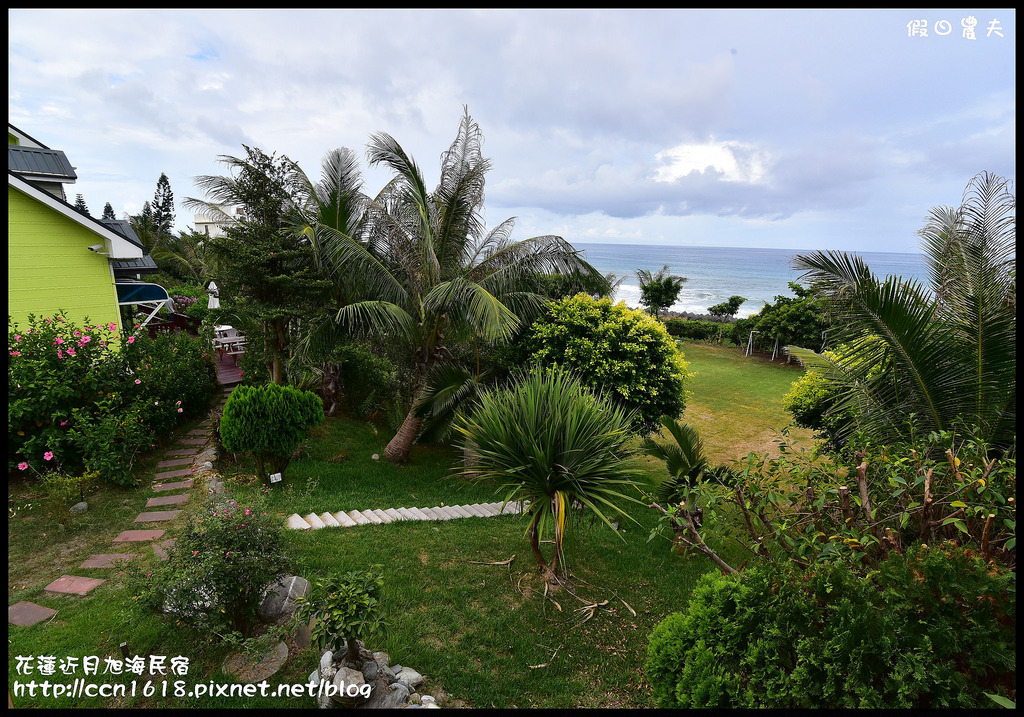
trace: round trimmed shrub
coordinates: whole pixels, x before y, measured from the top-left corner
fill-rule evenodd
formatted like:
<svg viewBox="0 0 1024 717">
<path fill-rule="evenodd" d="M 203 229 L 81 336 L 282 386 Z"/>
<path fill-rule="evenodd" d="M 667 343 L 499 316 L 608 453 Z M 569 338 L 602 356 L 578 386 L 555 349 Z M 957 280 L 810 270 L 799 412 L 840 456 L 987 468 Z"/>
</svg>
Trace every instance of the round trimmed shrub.
<svg viewBox="0 0 1024 717">
<path fill-rule="evenodd" d="M 640 310 L 630 309 L 622 301 L 614 305 L 610 299 L 594 299 L 584 293 L 548 304 L 547 314 L 535 323 L 523 342 L 528 362 L 567 369 L 580 376 L 587 386 L 607 396 L 628 410 L 636 412 L 635 430 L 649 432 L 657 428 L 661 415 L 680 416 L 685 406 L 684 382 L 689 375 L 688 364 L 662 322 Z"/>
<path fill-rule="evenodd" d="M 986 694 L 1013 694 L 1015 674 L 1015 574 L 989 567 L 965 550 L 918 547 L 904 555 L 893 555 L 862 579 L 841 564 L 821 565 L 804 573 L 788 565 L 765 564 L 738 576 L 705 576 L 693 594 L 688 611 L 668 616 L 651 634 L 646 669 L 658 706 L 693 708 L 965 708 L 993 706 Z"/>
<path fill-rule="evenodd" d="M 309 429 L 324 422 L 323 402 L 315 393 L 275 384 L 268 384 L 261 387 L 238 386 L 232 393 L 224 407 L 219 429 L 221 442 L 226 450 L 236 453 L 249 453 L 254 456 L 260 476 L 266 480 L 269 466 L 279 473 L 285 468 Z"/>
</svg>

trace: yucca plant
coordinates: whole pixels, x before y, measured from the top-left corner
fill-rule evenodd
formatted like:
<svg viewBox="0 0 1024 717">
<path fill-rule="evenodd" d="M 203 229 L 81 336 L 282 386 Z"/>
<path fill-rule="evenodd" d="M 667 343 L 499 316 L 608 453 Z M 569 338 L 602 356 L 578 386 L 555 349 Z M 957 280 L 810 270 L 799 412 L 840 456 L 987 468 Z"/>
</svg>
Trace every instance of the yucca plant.
<svg viewBox="0 0 1024 717">
<path fill-rule="evenodd" d="M 473 444 L 476 455 L 474 479 L 498 482 L 506 502 L 521 501 L 529 505 L 527 533 L 536 563 L 551 582 L 559 582 L 567 575 L 563 547 L 573 525 L 587 513 L 612 527 L 608 514 L 612 511 L 629 518 L 618 504 L 623 501 L 641 502 L 623 492 L 635 484 L 635 471 L 627 460 L 631 454 L 629 445 L 632 414 L 587 390 L 576 377 L 563 369 L 536 367 L 519 375 L 512 384 L 483 393 L 474 411 L 456 422 L 456 429 L 468 444 Z M 553 534 L 554 553 L 547 560 L 540 549 L 541 536 Z"/>
</svg>

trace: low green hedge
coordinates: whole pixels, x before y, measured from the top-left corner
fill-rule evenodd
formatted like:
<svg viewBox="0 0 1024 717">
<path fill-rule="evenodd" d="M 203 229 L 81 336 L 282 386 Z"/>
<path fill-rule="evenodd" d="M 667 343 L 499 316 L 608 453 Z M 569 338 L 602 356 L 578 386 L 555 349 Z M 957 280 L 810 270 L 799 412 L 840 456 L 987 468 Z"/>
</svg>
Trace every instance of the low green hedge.
<svg viewBox="0 0 1024 717">
<path fill-rule="evenodd" d="M 651 633 L 646 671 L 659 706 L 693 708 L 971 708 L 995 706 L 986 694 L 1013 693 L 1015 676 L 1015 573 L 996 570 L 962 550 L 919 547 L 905 555 L 894 555 L 862 579 L 840 565 L 821 565 L 805 572 L 775 564 L 762 565 L 738 576 L 706 576 L 695 591 L 687 612 L 670 615 Z"/>
</svg>

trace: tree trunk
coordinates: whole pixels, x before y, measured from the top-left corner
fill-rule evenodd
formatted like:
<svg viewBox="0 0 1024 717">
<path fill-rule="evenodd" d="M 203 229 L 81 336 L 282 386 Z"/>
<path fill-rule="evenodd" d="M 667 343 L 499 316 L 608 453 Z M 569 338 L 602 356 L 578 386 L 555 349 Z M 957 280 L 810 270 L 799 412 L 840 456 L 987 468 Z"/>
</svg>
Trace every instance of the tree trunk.
<svg viewBox="0 0 1024 717">
<path fill-rule="evenodd" d="M 420 429 L 423 419 L 414 415 L 414 408 L 411 408 L 398 431 L 385 448 L 383 454 L 386 459 L 394 463 L 401 463 L 405 462 Z M 414 400 L 413 407 L 417 404 Z"/>
</svg>

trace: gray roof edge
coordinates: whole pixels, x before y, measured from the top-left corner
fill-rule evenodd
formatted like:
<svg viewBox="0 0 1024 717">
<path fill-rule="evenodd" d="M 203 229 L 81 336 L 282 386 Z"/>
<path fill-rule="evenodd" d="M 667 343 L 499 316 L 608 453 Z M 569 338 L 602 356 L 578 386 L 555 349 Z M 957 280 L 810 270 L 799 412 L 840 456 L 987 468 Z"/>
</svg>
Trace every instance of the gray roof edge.
<svg viewBox="0 0 1024 717">
<path fill-rule="evenodd" d="M 9 170 L 25 174 L 51 177 L 57 180 L 65 179 L 73 183 L 78 177 L 66 154 L 61 150 L 42 148 L 9 145 Z M 33 156 L 45 155 L 52 158 L 51 167 L 54 163 L 59 167 L 58 171 L 49 171 L 45 168 L 41 169 L 37 167 L 21 166 L 27 163 L 41 164 L 46 160 L 31 160 L 27 158 Z M 18 165 L 12 169 L 10 165 L 12 156 Z"/>
</svg>

